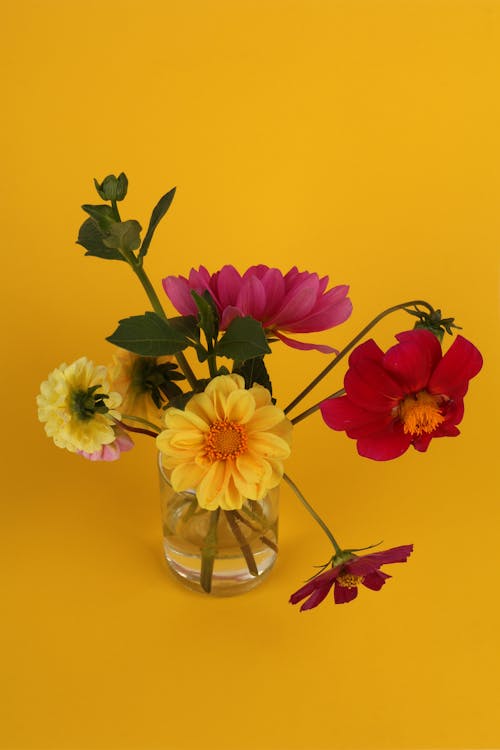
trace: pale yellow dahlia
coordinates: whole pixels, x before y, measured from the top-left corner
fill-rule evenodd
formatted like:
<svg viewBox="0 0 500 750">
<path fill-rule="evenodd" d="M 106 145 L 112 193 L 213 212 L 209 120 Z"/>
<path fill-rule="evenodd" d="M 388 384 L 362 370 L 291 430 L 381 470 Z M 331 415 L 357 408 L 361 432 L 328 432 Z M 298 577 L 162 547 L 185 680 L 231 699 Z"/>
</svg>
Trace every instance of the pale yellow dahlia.
<svg viewBox="0 0 500 750">
<path fill-rule="evenodd" d="M 71 452 L 83 451 L 90 454 L 115 441 L 115 419 L 120 419 L 120 414 L 116 409 L 121 403 L 120 393 L 110 392 L 106 366 L 96 366 L 84 356 L 68 366 L 64 363 L 54 370 L 42 384 L 40 393 L 37 397 L 38 417 L 44 424 L 45 431 L 58 447 L 65 448 Z"/>
<path fill-rule="evenodd" d="M 268 491 L 279 484 L 283 475 L 283 462 L 290 454 L 292 425 L 281 409 L 273 405 L 269 391 L 256 383 L 246 391 L 243 377 L 235 374 L 217 376 L 208 384 L 204 392 L 193 396 L 188 402 L 184 411 L 174 408 L 166 409 L 164 420 L 166 428 L 157 438 L 157 446 L 162 453 L 165 469 L 171 470 L 170 481 L 176 492 L 195 488 L 200 506 L 210 510 L 220 507 L 225 510 L 240 509 L 245 498 L 262 501 Z"/>
</svg>

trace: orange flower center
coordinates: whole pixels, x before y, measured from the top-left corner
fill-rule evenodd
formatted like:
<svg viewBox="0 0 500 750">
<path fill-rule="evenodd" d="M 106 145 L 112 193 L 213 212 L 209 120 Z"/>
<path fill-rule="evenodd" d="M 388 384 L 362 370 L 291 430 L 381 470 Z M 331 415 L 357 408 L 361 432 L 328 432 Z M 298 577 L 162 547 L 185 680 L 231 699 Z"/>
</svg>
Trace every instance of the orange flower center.
<svg viewBox="0 0 500 750">
<path fill-rule="evenodd" d="M 438 396 L 433 396 L 424 390 L 407 397 L 398 405 L 398 414 L 404 426 L 404 431 L 406 434 L 419 435 L 432 432 L 445 420 L 440 410 Z"/>
<path fill-rule="evenodd" d="M 247 435 L 244 426 L 235 423 L 227 419 L 216 422 L 210 426 L 208 434 L 206 438 L 205 447 L 208 459 L 212 462 L 235 458 L 243 453 L 247 446 Z"/>
<path fill-rule="evenodd" d="M 363 576 L 357 576 L 349 573 L 345 573 L 338 576 L 336 580 L 338 584 L 342 586 L 350 589 L 355 588 L 361 584 L 363 580 Z"/>
</svg>

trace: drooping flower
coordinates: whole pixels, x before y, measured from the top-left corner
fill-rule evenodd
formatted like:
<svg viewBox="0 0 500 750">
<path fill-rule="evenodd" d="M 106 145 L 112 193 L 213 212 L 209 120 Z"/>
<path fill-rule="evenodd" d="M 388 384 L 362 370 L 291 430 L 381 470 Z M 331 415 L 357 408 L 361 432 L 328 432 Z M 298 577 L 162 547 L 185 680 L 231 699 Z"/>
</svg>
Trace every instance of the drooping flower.
<svg viewBox="0 0 500 750">
<path fill-rule="evenodd" d="M 325 423 L 333 429 L 345 431 L 348 436 L 357 440 L 358 454 L 376 460 L 389 460 L 400 456 L 412 445 L 419 451 L 425 451 L 434 437 L 457 436 L 459 432 L 457 426 L 462 420 L 464 409 L 463 401 L 470 380 L 480 371 L 482 364 L 481 354 L 473 344 L 461 336 L 457 336 L 453 344 L 443 357 L 439 340 L 430 331 L 419 329 L 397 334 L 398 343 L 384 353 L 372 339 L 358 346 L 349 357 L 349 368 L 344 380 L 346 395 L 323 402 L 321 412 Z"/>
<path fill-rule="evenodd" d="M 51 373 L 46 381 L 41 384 L 41 390 L 37 398 L 39 420 L 43 423 L 47 435 L 53 438 L 55 444 L 72 452 L 83 451 L 90 455 L 116 440 L 115 421 L 120 419 L 120 413 L 117 409 L 121 402 L 121 394 L 110 391 L 106 367 L 96 366 L 87 357 L 82 357 L 70 365 L 62 364 Z"/>
<path fill-rule="evenodd" d="M 279 338 L 286 344 L 294 348 L 308 350 L 313 349 L 323 352 L 336 351 L 329 346 L 301 342 L 285 336 L 283 332 L 292 334 L 324 331 L 344 322 L 351 314 L 352 304 L 347 295 L 349 287 L 345 285 L 336 286 L 326 291 L 329 280 L 328 276 L 321 278 L 315 273 L 301 272 L 295 266 L 284 275 L 279 269 L 260 264 L 251 267 L 242 275 L 230 264 L 211 275 L 203 265 L 198 270 L 192 269 L 188 278 L 169 276 L 162 280 L 164 289 L 175 308 L 183 315 L 197 315 L 197 307 L 191 295 L 192 289 L 201 295 L 208 290 L 219 311 L 221 330 L 225 330 L 234 318 L 240 316 L 249 316 L 261 322 L 268 335 Z"/>
<path fill-rule="evenodd" d="M 405 545 L 361 556 L 352 554 L 341 553 L 340 557 L 342 561 L 336 564 L 337 556 L 333 560 L 333 567 L 310 580 L 290 597 L 290 603 L 295 604 L 306 599 L 299 611 L 311 609 L 317 606 L 323 601 L 334 585 L 334 600 L 336 604 L 348 603 L 357 597 L 358 586 L 362 585 L 375 591 L 380 590 L 390 576 L 380 570 L 381 565 L 405 562 L 413 550 L 413 545 Z"/>
<path fill-rule="evenodd" d="M 101 446 L 101 448 L 91 453 L 79 449 L 76 453 L 93 462 L 98 461 L 111 462 L 119 459 L 122 453 L 130 450 L 134 447 L 134 443 L 127 432 L 117 424 L 115 427 L 115 439 L 112 443 Z"/>
<path fill-rule="evenodd" d="M 244 380 L 240 375 L 219 375 L 211 380 L 203 393 L 195 394 L 188 402 L 184 411 L 174 408 L 166 409 L 164 420 L 166 428 L 157 438 L 157 446 L 162 453 L 165 468 L 171 472 L 170 481 L 176 492 L 195 488 L 200 506 L 210 510 L 220 507 L 225 510 L 240 509 L 245 498 L 261 501 L 270 489 L 278 485 L 283 475 L 283 461 L 290 455 L 291 425 L 281 409 L 273 405 L 269 391 L 256 383 L 246 391 Z"/>
<path fill-rule="evenodd" d="M 181 390 L 174 381 L 185 379 L 178 370 L 173 357 L 152 357 L 140 356 L 124 350 L 114 353 L 112 363 L 108 369 L 111 388 L 122 395 L 121 412 L 125 415 L 130 415 L 142 418 L 154 423 L 160 423 L 163 418 L 162 406 L 166 400 L 182 394 Z"/>
</svg>

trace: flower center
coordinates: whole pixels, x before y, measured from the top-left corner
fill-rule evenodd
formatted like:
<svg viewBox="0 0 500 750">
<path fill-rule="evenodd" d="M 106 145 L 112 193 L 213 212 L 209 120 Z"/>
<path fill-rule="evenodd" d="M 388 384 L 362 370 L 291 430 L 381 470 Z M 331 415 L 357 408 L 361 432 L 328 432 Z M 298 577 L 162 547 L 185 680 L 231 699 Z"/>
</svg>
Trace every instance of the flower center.
<svg viewBox="0 0 500 750">
<path fill-rule="evenodd" d="M 235 458 L 243 453 L 247 446 L 247 435 L 244 427 L 227 419 L 215 422 L 211 425 L 206 440 L 205 447 L 208 459 L 212 462 L 219 460 L 225 460 L 231 458 Z"/>
<path fill-rule="evenodd" d="M 363 580 L 363 576 L 357 576 L 349 573 L 345 573 L 340 575 L 335 580 L 342 586 L 350 589 L 355 588 L 361 584 Z"/>
<path fill-rule="evenodd" d="M 438 401 L 438 397 L 434 396 L 424 390 L 407 397 L 400 403 L 398 408 L 399 416 L 404 426 L 404 434 L 420 435 L 424 433 L 431 433 L 445 420 L 441 413 Z"/>
<path fill-rule="evenodd" d="M 96 413 L 104 414 L 109 411 L 105 404 L 105 400 L 110 397 L 106 394 L 97 394 L 96 392 L 102 385 L 96 385 L 84 390 L 73 390 L 70 395 L 70 410 L 77 419 L 81 421 L 88 421 L 92 419 Z"/>
</svg>

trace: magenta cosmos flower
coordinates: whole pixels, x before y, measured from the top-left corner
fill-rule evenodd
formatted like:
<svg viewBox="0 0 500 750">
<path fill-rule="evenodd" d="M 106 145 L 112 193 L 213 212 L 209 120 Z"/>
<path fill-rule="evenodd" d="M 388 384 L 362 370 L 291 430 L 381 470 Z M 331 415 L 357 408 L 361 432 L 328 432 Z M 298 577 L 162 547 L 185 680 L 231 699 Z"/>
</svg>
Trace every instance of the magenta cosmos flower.
<svg viewBox="0 0 500 750">
<path fill-rule="evenodd" d="M 404 545 L 390 549 L 362 556 L 352 555 L 350 559 L 339 564 L 312 579 L 290 597 L 290 603 L 295 604 L 306 599 L 300 608 L 301 611 L 311 609 L 319 605 L 323 601 L 334 585 L 334 600 L 336 604 L 348 603 L 357 597 L 358 586 L 362 585 L 375 591 L 380 590 L 390 576 L 380 570 L 381 565 L 405 562 L 413 550 L 413 545 Z"/>
<path fill-rule="evenodd" d="M 458 436 L 459 431 L 456 425 L 462 420 L 464 410 L 463 399 L 467 391 L 469 380 L 480 371 L 482 364 L 481 354 L 474 345 L 461 336 L 457 336 L 447 353 L 443 357 L 440 343 L 434 334 L 424 329 L 416 329 L 395 336 L 399 343 L 384 353 L 372 339 L 354 349 L 349 359 L 349 368 L 344 380 L 345 396 L 323 402 L 321 410 L 324 421 L 332 429 L 345 431 L 348 436 L 357 440 L 357 448 L 360 455 L 377 460 L 388 460 L 400 456 L 412 445 L 419 451 L 425 451 L 433 437 Z"/>
<path fill-rule="evenodd" d="M 224 331 L 236 316 L 249 316 L 261 322 L 267 333 L 280 339 L 286 344 L 297 349 L 315 349 L 329 354 L 335 350 L 328 346 L 301 342 L 286 336 L 282 332 L 294 334 L 316 332 L 329 329 L 345 321 L 352 312 L 352 304 L 347 295 L 349 287 L 345 285 L 336 286 L 327 291 L 328 277 L 319 278 L 316 273 L 300 272 L 294 267 L 284 275 L 280 270 L 263 265 L 252 266 L 242 275 L 231 265 L 225 265 L 222 269 L 211 275 L 204 266 L 191 270 L 188 278 L 169 276 L 163 279 L 163 286 L 167 295 L 174 306 L 182 315 L 197 315 L 197 309 L 191 294 L 192 289 L 201 295 L 208 290 L 216 304 L 220 317 L 220 327 Z"/>
</svg>

